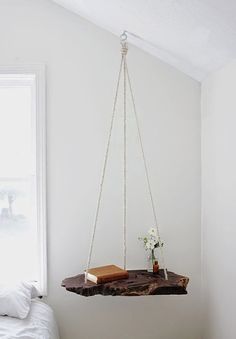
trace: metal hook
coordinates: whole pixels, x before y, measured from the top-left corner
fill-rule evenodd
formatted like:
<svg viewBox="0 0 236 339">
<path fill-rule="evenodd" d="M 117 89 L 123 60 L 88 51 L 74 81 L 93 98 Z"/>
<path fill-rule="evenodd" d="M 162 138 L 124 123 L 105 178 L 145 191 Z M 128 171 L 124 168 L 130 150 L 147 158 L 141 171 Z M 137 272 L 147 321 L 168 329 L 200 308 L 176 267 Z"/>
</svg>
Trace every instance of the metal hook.
<svg viewBox="0 0 236 339">
<path fill-rule="evenodd" d="M 127 36 L 126 31 L 122 31 L 124 32 L 120 35 L 120 38 L 121 42 L 125 42 L 127 40 Z"/>
</svg>

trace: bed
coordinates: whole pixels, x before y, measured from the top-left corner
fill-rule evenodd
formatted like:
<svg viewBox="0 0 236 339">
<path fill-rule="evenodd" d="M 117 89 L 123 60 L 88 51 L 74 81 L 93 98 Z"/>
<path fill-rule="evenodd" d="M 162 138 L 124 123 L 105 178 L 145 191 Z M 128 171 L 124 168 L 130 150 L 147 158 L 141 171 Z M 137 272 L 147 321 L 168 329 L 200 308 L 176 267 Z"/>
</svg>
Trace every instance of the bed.
<svg viewBox="0 0 236 339">
<path fill-rule="evenodd" d="M 23 320 L 5 316 L 0 316 L 0 338 L 3 339 L 59 339 L 58 331 L 57 326 L 52 309 L 46 304 L 42 302 L 37 300 L 32 300 L 31 307 L 29 315 Z"/>
</svg>

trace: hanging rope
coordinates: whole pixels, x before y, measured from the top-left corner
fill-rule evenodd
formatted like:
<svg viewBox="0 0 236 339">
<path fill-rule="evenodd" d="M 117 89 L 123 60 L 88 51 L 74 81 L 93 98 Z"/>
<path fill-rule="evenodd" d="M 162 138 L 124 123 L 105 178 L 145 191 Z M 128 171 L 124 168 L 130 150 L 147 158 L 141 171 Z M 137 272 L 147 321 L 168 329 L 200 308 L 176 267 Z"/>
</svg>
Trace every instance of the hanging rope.
<svg viewBox="0 0 236 339">
<path fill-rule="evenodd" d="M 113 129 L 115 113 L 116 109 L 118 95 L 122 68 L 124 63 L 124 59 L 122 55 L 119 71 L 117 83 L 115 95 L 113 107 L 112 114 L 111 122 L 109 132 L 108 140 L 106 148 L 104 163 L 103 167 L 101 180 L 99 193 L 96 210 L 94 223 L 93 228 L 91 241 L 89 251 L 86 270 L 85 275 L 85 283 L 87 283 L 87 276 L 91 261 L 92 252 L 93 248 L 95 235 L 97 226 L 98 219 L 100 208 L 101 201 L 103 190 L 104 181 L 106 172 L 107 165 L 111 139 Z"/>
<path fill-rule="evenodd" d="M 124 158 L 123 165 L 124 163 L 123 174 L 124 181 L 123 184 L 123 240 L 124 246 L 123 244 L 124 254 L 124 269 L 126 269 L 127 243 L 126 245 L 127 217 L 127 187 L 126 189 L 127 183 L 127 132 L 126 123 L 127 119 L 126 104 L 126 73 L 127 75 L 126 66 L 126 57 L 128 50 L 126 42 L 125 42 L 127 37 L 122 40 L 121 38 L 121 50 L 123 62 L 123 74 L 124 81 L 123 90 L 124 90 L 123 94 L 123 98 L 124 108 L 123 106 L 124 114 L 123 124 L 124 144 Z"/>
<path fill-rule="evenodd" d="M 121 60 L 113 106 L 112 115 L 104 161 L 97 205 L 93 227 L 92 235 L 86 269 L 85 276 L 85 283 L 87 283 L 87 276 L 90 266 L 95 236 L 98 220 L 100 208 L 104 182 L 106 171 L 110 147 L 111 138 L 112 134 L 116 109 L 121 76 L 123 70 L 124 83 L 123 86 L 123 100 L 124 104 L 123 109 L 124 113 L 123 120 L 124 151 L 123 162 L 123 180 L 124 178 L 123 187 L 123 241 L 124 263 L 124 269 L 126 269 L 127 243 L 126 235 L 127 231 L 127 106 L 127 79 L 131 95 L 132 103 L 137 127 L 139 140 L 144 164 L 146 179 L 152 207 L 155 225 L 160 245 L 162 243 L 160 235 L 154 201 L 152 193 L 147 164 L 144 151 L 139 122 L 132 88 L 127 64 L 126 57 L 128 51 L 127 42 L 126 44 L 127 36 L 125 32 L 120 36 L 121 44 L 121 52 L 122 56 Z M 160 246 L 162 261 L 166 281 L 168 278 L 164 258 L 163 248 Z"/>
<path fill-rule="evenodd" d="M 153 215 L 159 241 L 162 260 L 162 264 L 164 271 L 165 279 L 168 280 L 168 276 L 167 271 L 165 266 L 164 253 L 163 248 L 161 245 L 162 243 L 159 230 L 156 211 L 153 196 L 149 177 L 149 173 L 146 159 L 143 144 L 140 127 L 139 121 L 136 108 L 132 87 L 127 64 L 125 58 L 125 62 L 124 60 L 126 70 L 129 87 L 131 95 L 131 99 L 132 101 L 135 118 L 137 128 L 138 132 L 138 136 L 140 144 L 142 156 L 144 164 L 145 172 L 147 183 L 150 199 L 153 212 Z"/>
</svg>

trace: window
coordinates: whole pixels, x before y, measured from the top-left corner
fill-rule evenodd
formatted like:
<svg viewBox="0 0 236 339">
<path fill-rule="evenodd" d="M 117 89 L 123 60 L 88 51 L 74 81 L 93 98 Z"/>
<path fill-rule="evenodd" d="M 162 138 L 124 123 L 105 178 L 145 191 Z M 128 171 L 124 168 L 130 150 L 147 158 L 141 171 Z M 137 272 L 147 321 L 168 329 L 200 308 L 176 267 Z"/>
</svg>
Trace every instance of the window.
<svg viewBox="0 0 236 339">
<path fill-rule="evenodd" d="M 45 198 L 46 194 L 45 179 L 45 101 L 44 66 L 34 66 L 32 67 L 12 67 L 0 68 L 0 281 L 16 281 L 23 280 L 34 281 L 38 286 L 42 294 L 46 295 L 46 216 L 45 209 L 46 203 Z"/>
</svg>

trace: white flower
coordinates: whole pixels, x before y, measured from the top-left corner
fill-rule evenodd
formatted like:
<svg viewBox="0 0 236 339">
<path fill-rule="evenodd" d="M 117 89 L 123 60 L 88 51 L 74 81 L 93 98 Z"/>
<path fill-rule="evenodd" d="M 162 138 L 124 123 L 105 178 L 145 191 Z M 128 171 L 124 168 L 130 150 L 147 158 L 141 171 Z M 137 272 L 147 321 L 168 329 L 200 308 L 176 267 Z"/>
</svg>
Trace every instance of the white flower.
<svg viewBox="0 0 236 339">
<path fill-rule="evenodd" d="M 157 229 L 155 228 L 150 228 L 148 232 L 148 233 L 151 237 L 155 237 L 156 239 L 157 235 Z"/>
<path fill-rule="evenodd" d="M 149 240 L 145 243 L 145 247 L 147 250 L 151 249 L 150 246 L 150 241 Z"/>
<path fill-rule="evenodd" d="M 151 239 L 150 240 L 150 246 L 152 251 L 154 249 L 156 244 L 155 240 Z"/>
<path fill-rule="evenodd" d="M 158 247 L 162 247 L 163 246 L 163 242 L 159 238 L 157 229 L 154 227 L 153 227 L 149 229 L 148 234 L 144 237 L 139 237 L 139 240 L 143 241 L 144 248 L 147 250 L 153 250 Z"/>
<path fill-rule="evenodd" d="M 146 242 L 145 246 L 147 250 L 153 250 L 155 248 L 155 244 L 156 244 L 154 240 L 150 239 Z"/>
</svg>

